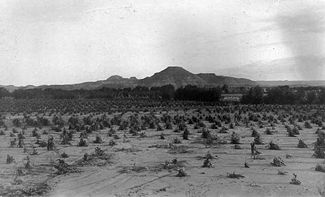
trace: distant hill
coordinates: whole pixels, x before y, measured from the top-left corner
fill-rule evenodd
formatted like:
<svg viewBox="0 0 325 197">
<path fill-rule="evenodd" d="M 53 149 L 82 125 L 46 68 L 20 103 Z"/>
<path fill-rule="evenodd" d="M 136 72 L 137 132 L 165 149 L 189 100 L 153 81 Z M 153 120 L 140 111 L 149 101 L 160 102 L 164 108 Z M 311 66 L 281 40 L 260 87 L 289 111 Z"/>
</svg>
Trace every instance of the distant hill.
<svg viewBox="0 0 325 197">
<path fill-rule="evenodd" d="M 137 83 L 138 79 L 134 78 L 136 77 L 128 78 L 124 78 L 120 76 L 116 75 L 114 75 L 105 80 L 103 80 L 92 82 L 86 82 L 77 84 L 65 85 L 49 85 L 39 86 L 39 88 L 43 88 L 44 89 L 48 88 L 57 89 L 71 90 L 82 89 L 88 90 L 95 89 L 103 87 L 118 88 L 135 87 Z"/>
<path fill-rule="evenodd" d="M 251 86 L 256 86 L 257 84 L 256 82 L 248 79 L 242 78 L 237 78 L 225 76 L 218 76 L 213 73 L 201 73 L 196 75 L 206 81 L 207 84 L 211 86 L 222 86 L 225 84 L 231 87 L 241 87 L 246 86 L 244 87 Z"/>
<path fill-rule="evenodd" d="M 199 87 L 203 87 L 207 85 L 206 81 L 198 76 L 188 71 L 181 67 L 167 67 L 167 68 L 160 72 L 156 73 L 152 76 L 151 77 L 147 77 L 139 81 L 139 85 L 149 87 L 157 87 L 167 85 L 172 85 L 177 88 L 188 85 L 194 85 Z"/>
<path fill-rule="evenodd" d="M 188 85 L 194 85 L 200 87 L 213 87 L 222 86 L 226 84 L 230 87 L 250 87 L 258 85 L 265 86 L 273 86 L 286 84 L 290 83 L 294 84 L 313 85 L 320 85 L 325 86 L 325 81 L 303 82 L 290 82 L 286 81 L 282 82 L 270 82 L 264 81 L 256 82 L 248 79 L 242 78 L 238 78 L 226 76 L 219 76 L 213 73 L 206 73 L 194 74 L 188 71 L 181 67 L 171 66 L 149 77 L 146 77 L 142 79 L 138 79 L 134 77 L 128 78 L 124 78 L 120 76 L 116 75 L 110 77 L 105 80 L 101 80 L 92 82 L 87 82 L 75 84 L 59 85 L 25 86 L 15 86 L 11 85 L 5 86 L 0 86 L 5 88 L 9 91 L 12 92 L 19 89 L 28 89 L 39 88 L 44 89 L 48 88 L 53 89 L 74 90 L 81 89 L 89 90 L 96 89 L 104 87 L 115 88 L 133 88 L 137 86 L 154 87 L 162 86 L 171 84 L 176 88 Z"/>
</svg>

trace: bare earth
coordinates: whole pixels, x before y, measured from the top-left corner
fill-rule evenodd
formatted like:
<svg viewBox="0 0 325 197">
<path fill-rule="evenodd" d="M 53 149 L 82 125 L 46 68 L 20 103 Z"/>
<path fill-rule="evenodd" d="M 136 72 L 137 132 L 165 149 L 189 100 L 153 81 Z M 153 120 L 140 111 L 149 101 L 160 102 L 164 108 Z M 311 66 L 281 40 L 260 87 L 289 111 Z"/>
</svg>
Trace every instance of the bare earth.
<svg viewBox="0 0 325 197">
<path fill-rule="evenodd" d="M 7 190 L 28 185 L 47 183 L 51 188 L 49 192 L 41 195 L 60 197 L 83 196 L 184 196 L 188 197 L 211 196 L 319 196 L 319 189 L 323 188 L 325 183 L 325 173 L 315 171 L 316 164 L 325 161 L 313 157 L 313 144 L 318 136 L 314 132 L 318 129 L 314 124 L 312 129 L 305 129 L 302 123 L 298 123 L 304 128 L 297 137 L 288 137 L 284 124 L 277 124 L 275 129 L 277 133 L 270 135 L 264 134 L 265 128 L 259 129 L 255 126 L 262 137 L 264 145 L 257 145 L 258 151 L 262 152 L 258 159 L 251 158 L 250 151 L 250 144 L 254 139 L 251 135 L 251 128 L 243 125 L 230 129 L 225 133 L 217 133 L 218 130 L 210 129 L 210 123 L 204 121 L 211 132 L 217 134 L 219 138 L 228 142 L 227 144 L 220 144 L 206 145 L 201 138 L 200 129 L 193 129 L 193 125 L 187 125 L 190 132 L 189 140 L 182 140 L 182 132 L 177 133 L 172 130 L 164 130 L 165 140 L 160 139 L 161 130 L 149 129 L 145 131 L 147 137 L 133 136 L 126 133 L 127 138 L 122 137 L 125 131 L 118 131 L 116 126 L 114 126 L 121 139 L 116 139 L 117 145 L 110 147 L 109 142 L 112 138 L 107 135 L 108 129 L 92 132 L 88 138 L 88 147 L 78 147 L 79 133 L 74 134 L 72 145 L 60 145 L 60 139 L 59 134 L 45 127 L 39 131 L 42 139 L 46 142 L 48 134 L 41 134 L 45 130 L 55 137 L 56 151 L 47 151 L 45 147 L 36 147 L 38 155 L 29 155 L 33 167 L 30 172 L 15 179 L 15 170 L 25 164 L 28 153 L 24 153 L 22 148 L 9 148 L 10 132 L 6 130 L 6 135 L 0 136 L 0 167 L 1 171 L 0 182 L 0 190 Z M 70 156 L 64 161 L 70 165 L 83 157 L 84 153 L 90 153 L 94 152 L 95 147 L 99 147 L 107 153 L 114 155 L 109 163 L 101 166 L 93 165 L 78 166 L 81 172 L 62 175 L 53 175 L 54 168 L 50 164 L 57 161 L 63 151 Z M 176 177 L 177 169 L 165 169 L 161 167 L 167 160 L 170 161 L 176 158 L 183 163 L 187 177 Z M 229 143 L 231 134 L 233 130 L 241 136 L 240 145 L 242 149 L 234 149 L 234 145 Z M 30 146 L 36 142 L 36 138 L 31 136 L 32 128 L 27 128 L 25 142 L 28 152 L 32 151 Z M 168 146 L 176 136 L 183 142 L 174 146 L 184 146 L 185 151 L 173 152 Z M 215 158 L 211 160 L 213 168 L 202 168 L 203 158 L 209 151 Z M 270 164 L 274 156 L 280 156 L 287 166 L 275 167 Z M 268 150 L 267 145 L 271 140 L 280 146 L 281 150 Z M 301 181 L 301 185 L 295 185 L 289 184 L 293 173 L 297 174 L 297 178 Z M 227 173 L 234 172 L 246 177 L 239 179 L 228 178 Z M 96 134 L 100 134 L 105 143 L 99 144 L 93 144 Z M 298 139 L 303 139 L 309 148 L 297 148 Z M 15 163 L 5 164 L 7 154 L 14 155 Z M 278 175 L 278 170 L 289 172 L 285 175 Z M 246 160 L 250 168 L 243 167 Z M 19 184 L 19 178 L 24 183 Z M 288 153 L 291 157 L 287 158 Z"/>
</svg>

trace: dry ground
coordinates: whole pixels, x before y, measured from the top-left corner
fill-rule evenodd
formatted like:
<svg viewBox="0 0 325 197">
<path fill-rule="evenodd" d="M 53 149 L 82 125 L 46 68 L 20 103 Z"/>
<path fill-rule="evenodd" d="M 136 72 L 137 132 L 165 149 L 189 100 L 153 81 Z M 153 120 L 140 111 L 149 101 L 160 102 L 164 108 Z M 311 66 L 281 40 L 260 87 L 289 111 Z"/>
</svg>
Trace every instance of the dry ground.
<svg viewBox="0 0 325 197">
<path fill-rule="evenodd" d="M 47 187 L 41 184 L 46 183 L 51 188 L 48 193 L 40 193 L 39 195 L 70 197 L 75 196 L 185 196 L 189 197 L 210 196 L 320 196 L 318 188 L 324 188 L 325 182 L 325 173 L 315 171 L 316 164 L 324 162 L 323 159 L 316 159 L 312 157 L 313 151 L 313 144 L 316 140 L 316 125 L 311 129 L 303 129 L 297 137 L 288 137 L 284 125 L 278 124 L 275 129 L 279 132 L 269 136 L 264 133 L 265 129 L 257 129 L 262 135 L 265 145 L 257 145 L 258 150 L 262 152 L 259 159 L 252 159 L 250 155 L 250 142 L 254 141 L 251 135 L 251 129 L 244 126 L 238 126 L 224 134 L 217 133 L 217 130 L 209 129 L 221 139 L 228 140 L 227 144 L 206 145 L 201 138 L 201 133 L 194 129 L 192 125 L 187 125 L 190 132 L 190 140 L 185 140 L 174 146 L 184 146 L 182 151 L 171 151 L 168 145 L 176 136 L 182 139 L 181 133 L 176 133 L 171 130 L 163 130 L 166 140 L 161 140 L 159 136 L 162 132 L 149 129 L 145 131 L 147 137 L 132 136 L 128 133 L 126 139 L 123 138 L 124 131 L 116 131 L 121 138 L 116 140 L 117 145 L 111 147 L 108 142 L 113 138 L 107 136 L 107 130 L 95 131 L 88 137 L 89 147 L 78 147 L 79 133 L 75 134 L 72 146 L 59 144 L 59 135 L 47 127 L 39 131 L 43 140 L 47 140 L 48 134 L 41 134 L 44 130 L 53 135 L 56 143 L 56 151 L 47 151 L 46 148 L 37 147 L 38 155 L 29 155 L 33 168 L 21 176 L 16 176 L 17 168 L 25 166 L 27 153 L 21 148 L 9 148 L 9 142 L 13 138 L 9 136 L 11 126 L 4 136 L 0 136 L 0 191 L 14 191 L 23 188 Z M 113 155 L 112 162 L 102 166 L 93 165 L 77 166 L 82 172 L 63 175 L 54 175 L 55 170 L 51 164 L 60 158 L 60 154 L 64 152 L 68 154 L 69 158 L 65 159 L 66 163 L 72 164 L 81 159 L 85 153 L 90 153 L 94 152 L 95 147 L 99 147 L 106 152 Z M 176 177 L 176 169 L 164 169 L 161 164 L 176 158 L 185 166 L 186 177 Z M 230 136 L 234 130 L 241 136 L 241 149 L 234 149 L 234 144 L 229 144 Z M 27 152 L 31 152 L 31 145 L 36 142 L 36 137 L 31 137 L 32 127 L 25 132 Z M 209 151 L 216 158 L 212 160 L 213 168 L 202 168 L 203 158 Z M 287 166 L 275 167 L 270 164 L 274 156 L 280 156 Z M 279 145 L 282 150 L 268 150 L 266 146 L 271 140 Z M 232 179 L 227 177 L 227 173 L 233 172 L 241 174 L 246 177 L 240 179 Z M 301 181 L 301 185 L 295 185 L 289 184 L 293 173 L 297 174 L 297 178 Z M 96 134 L 100 134 L 104 141 L 101 145 L 92 143 Z M 6 154 L 14 155 L 15 162 L 11 164 L 6 164 Z M 303 139 L 309 148 L 297 148 L 298 139 Z M 287 171 L 288 175 L 278 175 L 278 170 Z M 246 160 L 250 168 L 243 167 Z M 288 153 L 292 158 L 285 158 Z M 205 122 L 209 128 L 209 123 Z"/>
</svg>

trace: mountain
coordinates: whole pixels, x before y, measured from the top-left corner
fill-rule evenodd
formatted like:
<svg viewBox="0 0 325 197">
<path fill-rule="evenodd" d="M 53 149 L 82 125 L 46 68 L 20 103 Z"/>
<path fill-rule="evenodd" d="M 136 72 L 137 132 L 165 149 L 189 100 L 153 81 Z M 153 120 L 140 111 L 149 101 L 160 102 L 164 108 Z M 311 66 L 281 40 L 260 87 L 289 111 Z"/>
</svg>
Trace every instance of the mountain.
<svg viewBox="0 0 325 197">
<path fill-rule="evenodd" d="M 218 86 L 222 86 L 225 84 L 231 87 L 241 87 L 246 86 L 244 87 L 251 86 L 256 86 L 257 84 L 257 83 L 251 80 L 243 78 L 237 78 L 225 76 L 218 76 L 213 73 L 200 73 L 196 75 L 198 76 L 205 81 L 208 85 L 213 87 Z"/>
<path fill-rule="evenodd" d="M 141 86 L 152 87 L 157 87 L 167 85 L 172 85 L 177 88 L 188 85 L 195 85 L 199 87 L 203 87 L 207 85 L 206 81 L 201 78 L 198 76 L 188 71 L 181 67 L 177 67 L 173 66 L 175 67 L 168 67 L 162 71 L 154 74 L 153 76 L 149 77 L 147 77 L 139 81 L 139 85 Z"/>
<path fill-rule="evenodd" d="M 21 86 L 7 85 L 0 85 L 0 88 L 4 88 L 10 92 L 12 92 L 19 89 L 25 90 L 26 89 L 32 89 L 37 87 L 38 86 L 29 85 L 25 86 Z"/>
<path fill-rule="evenodd" d="M 89 90 L 96 89 L 104 87 L 115 88 L 133 88 L 137 86 L 154 87 L 162 86 L 167 85 L 172 85 L 176 88 L 188 85 L 194 85 L 200 87 L 211 87 L 222 86 L 225 84 L 231 87 L 246 86 L 253 86 L 257 85 L 257 83 L 248 79 L 223 76 L 218 76 L 213 73 L 206 73 L 194 74 L 188 71 L 181 67 L 171 66 L 151 76 L 142 79 L 138 79 L 134 77 L 128 78 L 124 78 L 118 75 L 114 75 L 110 77 L 105 80 L 101 80 L 92 82 L 87 82 L 75 84 L 59 85 L 53 85 L 31 86 L 33 85 L 25 86 L 0 86 L 5 88 L 9 91 L 12 92 L 19 89 L 29 89 L 38 88 L 45 89 L 49 88 L 52 89 L 73 90 L 82 89 Z"/>
<path fill-rule="evenodd" d="M 134 77 L 128 78 L 124 78 L 120 76 L 116 75 L 114 75 L 104 80 L 103 80 L 92 82 L 86 82 L 77 84 L 65 85 L 46 85 L 40 86 L 38 87 L 44 89 L 48 88 L 57 89 L 70 90 L 83 89 L 88 90 L 100 88 L 104 87 L 115 88 L 120 88 L 135 87 L 137 83 L 138 79 Z"/>
</svg>

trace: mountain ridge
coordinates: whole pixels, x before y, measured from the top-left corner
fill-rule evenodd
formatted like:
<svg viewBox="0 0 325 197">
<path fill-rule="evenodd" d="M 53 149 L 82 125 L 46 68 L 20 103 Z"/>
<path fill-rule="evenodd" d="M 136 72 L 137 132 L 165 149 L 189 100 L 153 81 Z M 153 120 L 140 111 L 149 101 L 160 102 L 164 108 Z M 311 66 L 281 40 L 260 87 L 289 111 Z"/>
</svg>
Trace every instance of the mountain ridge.
<svg viewBox="0 0 325 197">
<path fill-rule="evenodd" d="M 318 85 L 325 85 L 325 81 L 321 81 L 318 83 L 308 83 L 308 81 L 282 81 L 278 83 L 275 81 L 270 81 L 270 83 L 267 81 L 254 81 L 249 79 L 243 78 L 230 77 L 230 76 L 217 75 L 214 73 L 202 73 L 194 74 L 190 72 L 182 67 L 178 66 L 169 66 L 161 71 L 155 73 L 151 76 L 146 77 L 142 79 L 138 79 L 135 77 L 125 78 L 121 76 L 117 75 L 113 75 L 104 80 L 100 80 L 96 81 L 79 83 L 74 84 L 54 85 L 42 85 L 38 86 L 30 85 L 24 86 L 4 85 L 0 85 L 2 87 L 6 89 L 11 92 L 21 89 L 33 89 L 38 88 L 45 89 L 49 88 L 52 89 L 73 90 L 82 89 L 89 90 L 101 88 L 105 87 L 110 88 L 133 88 L 137 86 L 151 87 L 155 87 L 167 85 L 172 85 L 176 88 L 183 87 L 187 85 L 194 85 L 200 87 L 214 87 L 226 85 L 230 87 L 252 87 L 258 85 L 266 87 L 275 86 L 275 84 L 287 85 L 297 85 L 301 84 L 313 86 Z"/>
</svg>

